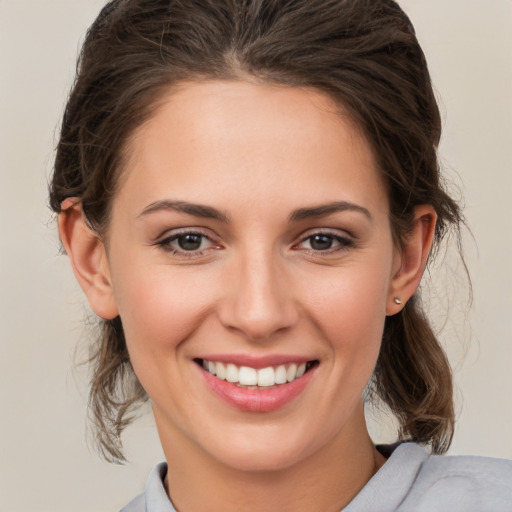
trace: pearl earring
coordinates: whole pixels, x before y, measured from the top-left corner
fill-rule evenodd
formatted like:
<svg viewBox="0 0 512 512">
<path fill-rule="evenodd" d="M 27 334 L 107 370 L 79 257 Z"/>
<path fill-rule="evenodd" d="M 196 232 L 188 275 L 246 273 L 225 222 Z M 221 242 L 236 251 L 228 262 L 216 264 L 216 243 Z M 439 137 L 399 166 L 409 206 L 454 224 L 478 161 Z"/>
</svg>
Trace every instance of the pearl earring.
<svg viewBox="0 0 512 512">
<path fill-rule="evenodd" d="M 394 300 L 395 304 L 400 305 L 402 304 L 402 301 L 400 297 L 395 297 Z"/>
</svg>

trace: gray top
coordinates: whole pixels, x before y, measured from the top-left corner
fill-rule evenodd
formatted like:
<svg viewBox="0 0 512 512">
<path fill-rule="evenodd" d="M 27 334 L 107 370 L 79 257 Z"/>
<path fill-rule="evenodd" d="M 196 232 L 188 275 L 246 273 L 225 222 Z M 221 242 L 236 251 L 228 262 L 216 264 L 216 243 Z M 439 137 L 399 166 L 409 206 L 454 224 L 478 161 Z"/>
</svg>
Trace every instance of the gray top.
<svg viewBox="0 0 512 512">
<path fill-rule="evenodd" d="M 361 491 L 342 512 L 512 512 L 512 461 L 472 456 L 440 456 L 430 455 L 419 445 L 412 443 L 403 443 L 393 450 L 387 461 Z M 166 463 L 161 463 L 153 469 L 148 479 L 144 492 L 127 505 L 121 512 L 176 512 L 165 492 L 163 482 L 167 469 Z M 386 447 L 378 447 L 385 453 Z"/>
</svg>

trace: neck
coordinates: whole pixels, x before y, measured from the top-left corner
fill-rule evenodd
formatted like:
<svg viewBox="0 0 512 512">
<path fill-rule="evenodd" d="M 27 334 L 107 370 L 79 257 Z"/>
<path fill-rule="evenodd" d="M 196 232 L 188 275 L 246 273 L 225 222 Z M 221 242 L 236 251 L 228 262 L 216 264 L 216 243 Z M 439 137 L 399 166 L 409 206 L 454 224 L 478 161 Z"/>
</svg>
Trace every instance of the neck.
<svg viewBox="0 0 512 512">
<path fill-rule="evenodd" d="M 194 512 L 204 510 L 211 512 L 229 512 L 233 511 L 268 512 L 339 512 L 350 502 L 386 460 L 376 450 L 367 432 L 361 405 L 359 420 L 348 426 L 328 444 L 311 456 L 290 467 L 271 471 L 243 471 L 227 466 L 203 453 L 198 457 L 193 454 L 194 448 L 186 443 L 168 443 L 161 434 L 166 459 L 170 462 L 166 482 L 167 492 L 178 512 Z"/>
</svg>

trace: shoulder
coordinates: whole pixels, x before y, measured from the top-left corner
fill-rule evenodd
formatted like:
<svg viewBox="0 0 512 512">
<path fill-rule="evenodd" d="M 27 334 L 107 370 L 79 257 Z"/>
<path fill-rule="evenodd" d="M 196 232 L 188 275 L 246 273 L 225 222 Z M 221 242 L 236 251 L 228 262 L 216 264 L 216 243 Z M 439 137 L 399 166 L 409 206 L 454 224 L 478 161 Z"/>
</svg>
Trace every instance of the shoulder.
<svg viewBox="0 0 512 512">
<path fill-rule="evenodd" d="M 428 512 L 439 511 L 462 512 L 512 512 L 512 461 L 472 456 L 442 456 L 430 455 L 419 445 L 412 443 L 404 443 L 396 447 L 379 447 L 380 451 L 390 458 L 346 508 L 343 512 Z"/>
<path fill-rule="evenodd" d="M 434 455 L 427 457 L 419 470 L 410 492 L 403 503 L 403 510 L 409 510 L 413 508 L 418 511 L 431 510 L 437 506 L 448 506 L 451 511 L 460 510 L 466 512 L 512 512 L 512 461 L 492 458 L 472 456 L 438 456 Z"/>
</svg>

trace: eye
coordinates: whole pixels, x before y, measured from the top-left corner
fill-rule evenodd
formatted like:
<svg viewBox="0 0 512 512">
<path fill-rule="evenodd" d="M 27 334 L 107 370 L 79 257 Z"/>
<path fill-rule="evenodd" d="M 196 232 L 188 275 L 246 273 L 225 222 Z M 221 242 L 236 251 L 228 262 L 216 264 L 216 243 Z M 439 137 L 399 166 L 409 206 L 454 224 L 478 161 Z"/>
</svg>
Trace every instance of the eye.
<svg viewBox="0 0 512 512">
<path fill-rule="evenodd" d="M 335 239 L 331 236 L 323 234 L 320 234 L 309 237 L 308 239 L 310 247 L 314 250 L 321 251 L 331 249 L 335 242 Z"/>
<path fill-rule="evenodd" d="M 186 232 L 181 232 L 170 235 L 155 244 L 164 250 L 173 254 L 187 256 L 201 255 L 205 251 L 217 247 L 215 243 L 205 234 L 197 232 L 188 231 Z"/>
<path fill-rule="evenodd" d="M 189 233 L 177 236 L 172 242 L 176 244 L 181 250 L 188 251 L 196 251 L 202 249 L 206 241 L 206 237 L 202 235 L 194 233 Z"/>
<path fill-rule="evenodd" d="M 296 247 L 316 252 L 333 252 L 345 249 L 353 245 L 353 241 L 346 237 L 336 234 L 325 232 L 321 232 L 312 234 L 302 239 L 302 240 Z"/>
</svg>

